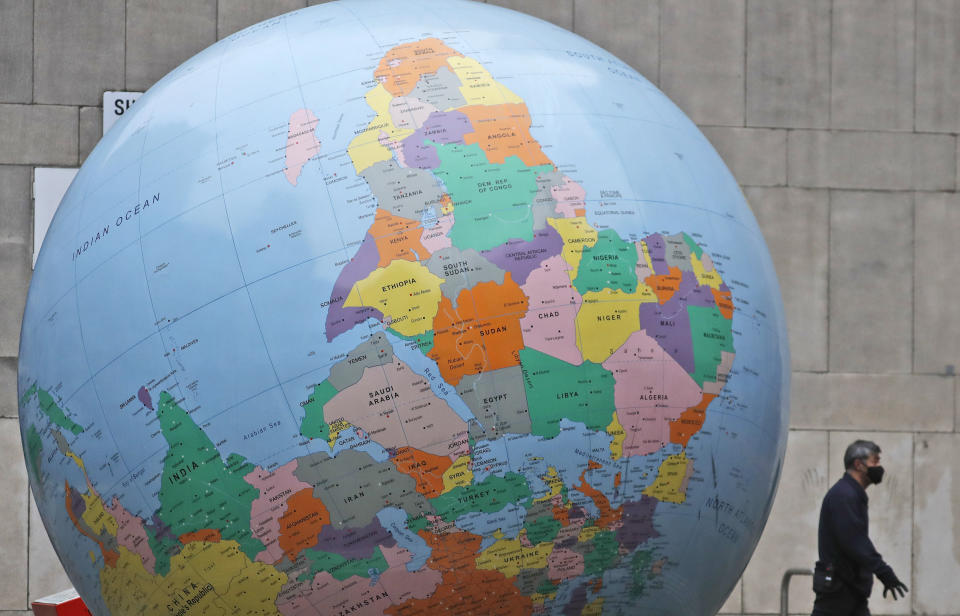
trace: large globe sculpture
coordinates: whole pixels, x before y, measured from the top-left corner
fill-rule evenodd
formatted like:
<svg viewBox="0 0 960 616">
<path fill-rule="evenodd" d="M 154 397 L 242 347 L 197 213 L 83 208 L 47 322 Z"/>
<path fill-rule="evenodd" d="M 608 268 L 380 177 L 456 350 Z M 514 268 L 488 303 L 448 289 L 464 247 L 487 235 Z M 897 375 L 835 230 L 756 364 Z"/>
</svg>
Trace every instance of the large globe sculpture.
<svg viewBox="0 0 960 616">
<path fill-rule="evenodd" d="M 789 363 L 779 288 L 761 232 L 731 175 L 701 133 L 662 93 L 622 62 L 580 37 L 536 19 L 485 4 L 447 0 L 404 2 L 372 0 L 323 4 L 258 24 L 211 46 L 158 82 L 92 152 L 65 197 L 40 253 L 23 320 L 18 386 L 24 450 L 36 504 L 69 577 L 95 614 L 351 614 L 714 614 L 728 596 L 757 543 L 776 490 L 787 428 Z"/>
</svg>

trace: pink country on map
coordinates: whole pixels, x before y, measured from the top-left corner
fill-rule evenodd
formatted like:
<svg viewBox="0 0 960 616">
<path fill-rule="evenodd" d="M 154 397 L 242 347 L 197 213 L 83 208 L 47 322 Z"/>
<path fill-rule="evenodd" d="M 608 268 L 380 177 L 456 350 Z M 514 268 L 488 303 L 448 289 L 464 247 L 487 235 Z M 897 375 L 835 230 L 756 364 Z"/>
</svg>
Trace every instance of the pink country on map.
<svg viewBox="0 0 960 616">
<path fill-rule="evenodd" d="M 699 403 L 702 396 L 701 389 L 689 374 L 653 339 L 641 329 L 631 334 L 627 341 L 601 364 L 613 374 L 615 380 L 614 395 L 617 417 L 626 434 L 623 444 L 623 456 L 651 454 L 663 448 L 670 440 L 670 423 L 679 419 L 683 412 Z"/>
<path fill-rule="evenodd" d="M 259 491 L 259 496 L 251 503 L 251 529 L 254 535 L 266 548 L 256 555 L 255 560 L 271 564 L 280 561 L 284 555 L 284 551 L 279 542 L 281 531 L 280 519 L 287 511 L 289 497 L 305 489 L 312 489 L 311 485 L 300 480 L 294 475 L 299 461 L 295 459 L 271 471 L 257 467 L 243 478 Z"/>
<path fill-rule="evenodd" d="M 551 194 L 557 203 L 556 208 L 558 213 L 567 218 L 572 218 L 584 215 L 586 204 L 586 191 L 578 184 L 567 176 L 563 176 L 563 184 L 551 186 Z"/>
<path fill-rule="evenodd" d="M 584 555 L 567 548 L 556 547 L 547 558 L 548 566 L 548 570 L 547 574 L 550 579 L 559 580 L 564 580 L 578 577 L 584 573 Z"/>
<path fill-rule="evenodd" d="M 434 253 L 446 248 L 452 247 L 452 243 L 448 236 L 450 229 L 452 229 L 454 222 L 454 215 L 453 213 L 438 217 L 435 225 L 431 227 L 424 227 L 420 240 L 425 249 L 432 253 Z"/>
<path fill-rule="evenodd" d="M 399 165 L 406 167 L 407 163 L 404 154 L 402 143 L 392 137 L 386 132 L 381 130 L 378 134 L 377 140 L 379 145 L 390 150 Z"/>
<path fill-rule="evenodd" d="M 634 243 L 636 249 L 638 258 L 635 270 L 638 281 L 645 281 L 649 276 L 653 276 L 654 272 L 648 263 L 644 251 L 644 244 L 641 240 Z"/>
<path fill-rule="evenodd" d="M 379 582 L 390 596 L 395 603 L 401 603 L 410 599 L 429 597 L 442 581 L 442 573 L 426 566 L 411 572 L 406 566 L 413 560 L 410 552 L 399 545 L 390 546 L 380 545 L 380 549 L 389 567 L 386 571 L 380 573 Z"/>
<path fill-rule="evenodd" d="M 288 125 L 288 133 L 286 145 L 286 155 L 285 176 L 292 186 L 296 186 L 302 169 L 306 162 L 318 155 L 320 148 L 320 141 L 314 136 L 318 120 L 310 109 L 301 109 L 294 112 L 290 117 Z"/>
<path fill-rule="evenodd" d="M 151 574 L 155 573 L 156 558 L 150 548 L 149 539 L 142 519 L 132 514 L 121 505 L 118 499 L 114 496 L 110 504 L 106 509 L 118 523 L 117 538 L 118 543 L 140 557 L 144 569 Z"/>
<path fill-rule="evenodd" d="M 389 105 L 389 113 L 394 125 L 399 129 L 408 130 L 415 130 L 421 127 L 432 113 L 439 111 L 434 105 L 414 97 L 410 97 L 398 96 L 393 98 Z"/>
<path fill-rule="evenodd" d="M 358 382 L 335 395 L 324 407 L 324 417 L 328 424 L 341 419 L 364 430 L 368 437 L 386 448 L 411 447 L 432 454 L 455 458 L 469 453 L 469 445 L 466 438 L 467 424 L 440 398 L 433 393 L 426 379 L 400 360 L 395 359 L 390 365 L 364 368 L 363 374 Z"/>
<path fill-rule="evenodd" d="M 561 255 L 556 255 L 544 261 L 541 266 L 530 273 L 521 289 L 530 299 L 528 311 L 520 321 L 524 345 L 574 365 L 580 365 L 584 360 L 577 344 L 576 317 L 583 300 L 571 282 L 568 274 L 571 268 Z"/>
<path fill-rule="evenodd" d="M 385 608 L 393 603 L 390 595 L 380 582 L 372 583 L 370 579 L 352 575 L 344 580 L 339 580 L 326 570 L 316 574 L 308 584 L 301 582 L 290 584 L 282 591 L 276 601 L 276 607 L 280 614 L 295 616 L 305 614 L 372 616 L 383 614 Z"/>
</svg>

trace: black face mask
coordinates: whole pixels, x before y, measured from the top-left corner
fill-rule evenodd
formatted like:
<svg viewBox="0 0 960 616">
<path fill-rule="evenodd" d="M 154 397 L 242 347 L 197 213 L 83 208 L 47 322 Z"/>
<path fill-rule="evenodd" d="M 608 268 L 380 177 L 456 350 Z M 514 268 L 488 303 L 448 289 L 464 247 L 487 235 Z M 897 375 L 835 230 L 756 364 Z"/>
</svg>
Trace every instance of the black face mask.
<svg viewBox="0 0 960 616">
<path fill-rule="evenodd" d="M 866 468 L 867 476 L 872 484 L 880 484 L 884 475 L 884 470 L 883 466 L 869 466 Z"/>
</svg>

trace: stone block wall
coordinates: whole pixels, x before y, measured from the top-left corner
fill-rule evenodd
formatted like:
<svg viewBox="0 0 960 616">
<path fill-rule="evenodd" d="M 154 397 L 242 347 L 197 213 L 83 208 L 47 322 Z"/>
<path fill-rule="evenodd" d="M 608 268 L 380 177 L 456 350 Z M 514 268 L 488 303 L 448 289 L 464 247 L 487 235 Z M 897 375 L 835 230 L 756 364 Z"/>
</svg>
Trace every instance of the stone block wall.
<svg viewBox="0 0 960 616">
<path fill-rule="evenodd" d="M 823 493 L 842 472 L 841 451 L 853 438 L 865 436 L 881 444 L 889 479 L 870 491 L 875 543 L 912 591 L 904 601 L 872 599 L 872 613 L 945 615 L 960 613 L 960 377 L 960 328 L 958 150 L 960 126 L 960 1 L 944 0 L 489 0 L 542 18 L 583 35 L 627 61 L 664 90 L 704 130 L 738 178 L 764 231 L 781 279 L 789 322 L 794 370 L 791 429 L 781 488 L 763 539 L 723 611 L 729 614 L 775 614 L 779 608 L 779 578 L 786 567 L 809 566 L 816 559 L 816 517 Z M 32 168 L 36 166 L 77 166 L 100 137 L 100 100 L 104 90 L 142 90 L 203 47 L 252 23 L 305 5 L 307 0 L 0 0 L 0 469 L 0 615 L 25 614 L 30 599 L 68 586 L 29 497 L 16 420 L 16 361 L 21 314 L 30 277 Z M 810 613 L 809 580 L 801 578 L 791 589 L 791 613 Z"/>
</svg>

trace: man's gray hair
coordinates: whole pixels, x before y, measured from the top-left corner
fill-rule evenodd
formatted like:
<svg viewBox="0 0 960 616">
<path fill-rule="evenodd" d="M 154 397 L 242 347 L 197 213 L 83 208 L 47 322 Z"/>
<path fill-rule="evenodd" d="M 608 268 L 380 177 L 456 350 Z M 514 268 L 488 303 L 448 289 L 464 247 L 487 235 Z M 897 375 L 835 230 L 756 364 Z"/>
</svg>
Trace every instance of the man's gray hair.
<svg viewBox="0 0 960 616">
<path fill-rule="evenodd" d="M 865 440 L 857 440 L 848 446 L 844 454 L 844 463 L 845 469 L 850 469 L 854 464 L 856 460 L 865 460 L 874 454 L 879 454 L 881 451 L 880 447 L 874 442 Z"/>
</svg>

